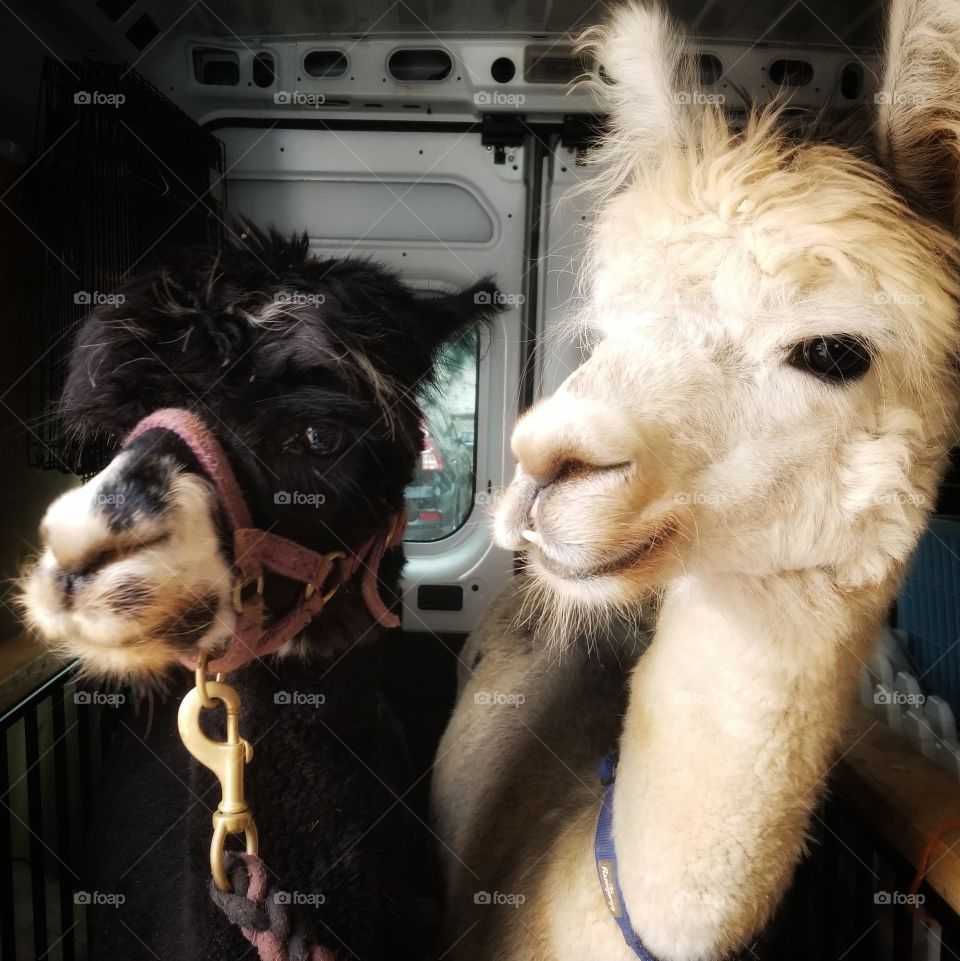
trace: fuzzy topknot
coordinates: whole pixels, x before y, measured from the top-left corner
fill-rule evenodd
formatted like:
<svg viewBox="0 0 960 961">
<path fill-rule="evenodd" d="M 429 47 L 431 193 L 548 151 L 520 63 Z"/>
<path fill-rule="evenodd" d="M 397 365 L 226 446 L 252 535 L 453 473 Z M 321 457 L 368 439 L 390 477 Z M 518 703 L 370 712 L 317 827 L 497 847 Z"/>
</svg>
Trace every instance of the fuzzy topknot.
<svg viewBox="0 0 960 961">
<path fill-rule="evenodd" d="M 876 144 L 881 160 L 890 168 L 912 201 L 928 215 L 955 229 L 960 225 L 960 205 L 958 199 L 957 167 L 960 162 L 960 8 L 951 0 L 899 0 L 891 5 L 887 35 L 887 60 L 877 100 Z"/>
<path fill-rule="evenodd" d="M 783 99 L 750 110 L 744 120 L 733 121 L 712 98 L 701 95 L 693 70 L 694 50 L 660 7 L 629 4 L 583 36 L 583 47 L 596 64 L 588 81 L 609 113 L 609 130 L 587 157 L 595 172 L 585 185 L 593 200 L 595 221 L 580 277 L 583 324 L 609 332 L 604 320 L 610 297 L 626 298 L 635 314 L 690 313 L 693 307 L 726 316 L 783 317 L 843 286 L 871 308 L 863 313 L 864 330 L 880 348 L 899 352 L 912 382 L 927 377 L 933 361 L 938 377 L 947 377 L 957 349 L 956 313 L 960 287 L 957 240 L 946 228 L 960 210 L 957 195 L 960 136 L 960 10 L 938 0 L 908 0 L 895 4 L 891 14 L 891 48 L 877 120 L 880 154 L 888 166 L 880 167 L 864 152 L 828 142 L 797 141 Z M 669 249 L 669 270 L 657 258 Z"/>
</svg>

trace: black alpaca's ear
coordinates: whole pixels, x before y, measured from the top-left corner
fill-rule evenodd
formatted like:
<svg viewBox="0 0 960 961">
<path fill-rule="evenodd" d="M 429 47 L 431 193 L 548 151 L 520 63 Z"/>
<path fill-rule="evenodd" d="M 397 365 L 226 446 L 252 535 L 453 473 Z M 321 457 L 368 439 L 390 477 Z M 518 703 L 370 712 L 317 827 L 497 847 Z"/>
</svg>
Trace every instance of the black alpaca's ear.
<svg viewBox="0 0 960 961">
<path fill-rule="evenodd" d="M 422 341 L 434 355 L 445 346 L 456 341 L 460 335 L 470 332 L 479 326 L 488 324 L 503 309 L 503 299 L 492 278 L 484 278 L 478 283 L 455 294 L 432 297 L 424 301 L 418 333 Z"/>
</svg>

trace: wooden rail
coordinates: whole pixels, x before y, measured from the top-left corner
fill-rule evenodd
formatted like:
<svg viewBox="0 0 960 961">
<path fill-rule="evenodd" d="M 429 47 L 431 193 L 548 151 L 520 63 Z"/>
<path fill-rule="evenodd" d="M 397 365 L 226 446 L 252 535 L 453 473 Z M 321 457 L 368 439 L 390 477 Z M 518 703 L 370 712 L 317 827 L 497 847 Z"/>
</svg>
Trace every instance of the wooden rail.
<svg viewBox="0 0 960 961">
<path fill-rule="evenodd" d="M 0 712 L 4 711 L 25 698 L 64 667 L 67 662 L 55 654 L 25 631 L 0 642 Z"/>
<path fill-rule="evenodd" d="M 918 864 L 931 836 L 945 822 L 960 818 L 960 785 L 915 749 L 884 723 L 859 706 L 855 710 L 840 758 L 832 773 L 832 785 L 868 823 L 872 824 L 913 866 Z M 932 849 L 926 881 L 954 911 L 960 914 L 960 830 L 945 835 Z"/>
</svg>

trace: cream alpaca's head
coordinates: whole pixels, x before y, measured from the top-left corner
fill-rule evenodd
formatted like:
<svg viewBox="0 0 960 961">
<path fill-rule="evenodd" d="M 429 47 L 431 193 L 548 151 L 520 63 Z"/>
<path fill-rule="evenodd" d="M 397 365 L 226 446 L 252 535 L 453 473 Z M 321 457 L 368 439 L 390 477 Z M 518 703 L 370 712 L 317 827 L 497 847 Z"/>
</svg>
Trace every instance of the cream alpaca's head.
<svg viewBox="0 0 960 961">
<path fill-rule="evenodd" d="M 518 471 L 496 513 L 495 534 L 502 547 L 528 550 L 531 571 L 560 598 L 582 605 L 628 605 L 668 578 L 700 569 L 760 576 L 813 569 L 826 572 L 840 588 L 858 588 L 888 582 L 909 555 L 933 502 L 955 429 L 958 276 L 953 225 L 960 144 L 960 4 L 922 1 L 894 3 L 874 152 L 789 140 L 775 107 L 754 115 L 738 133 L 684 75 L 685 43 L 666 17 L 654 7 L 626 6 L 591 38 L 605 79 L 595 85 L 608 102 L 611 123 L 598 154 L 598 213 L 585 272 L 585 326 L 596 343 L 592 355 L 555 393 L 525 414 L 512 437 Z"/>
</svg>

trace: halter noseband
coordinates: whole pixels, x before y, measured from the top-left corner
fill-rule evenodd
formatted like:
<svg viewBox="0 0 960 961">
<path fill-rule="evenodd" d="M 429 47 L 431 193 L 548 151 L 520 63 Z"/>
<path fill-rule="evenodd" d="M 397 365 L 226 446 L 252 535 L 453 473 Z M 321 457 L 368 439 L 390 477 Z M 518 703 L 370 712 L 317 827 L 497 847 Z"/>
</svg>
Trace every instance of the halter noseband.
<svg viewBox="0 0 960 961">
<path fill-rule="evenodd" d="M 361 569 L 360 586 L 366 606 L 374 621 L 385 627 L 398 627 L 400 619 L 387 609 L 378 591 L 378 571 L 385 552 L 401 544 L 406 516 L 395 514 L 388 529 L 372 536 L 352 552 L 336 551 L 321 554 L 281 536 L 253 527 L 250 512 L 225 453 L 212 431 L 194 414 L 184 409 L 168 408 L 155 411 L 142 419 L 125 438 L 124 449 L 148 430 L 165 430 L 178 436 L 194 454 L 207 478 L 212 482 L 232 537 L 234 574 L 233 597 L 237 618 L 234 632 L 224 653 L 208 664 L 211 672 L 230 672 L 275 651 L 297 636 L 320 612 L 331 596 Z M 277 622 L 264 626 L 263 578 L 267 572 L 304 584 L 302 599 Z M 195 667 L 196 657 L 184 654 L 180 657 L 185 666 Z"/>
</svg>

